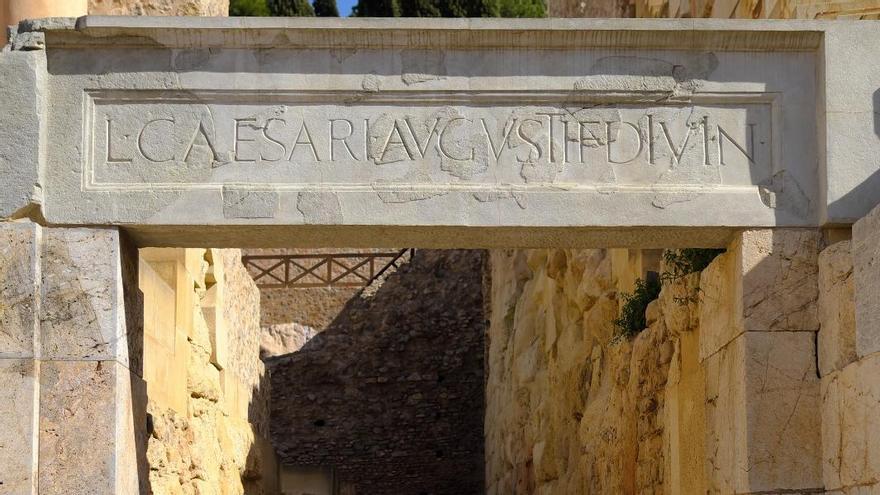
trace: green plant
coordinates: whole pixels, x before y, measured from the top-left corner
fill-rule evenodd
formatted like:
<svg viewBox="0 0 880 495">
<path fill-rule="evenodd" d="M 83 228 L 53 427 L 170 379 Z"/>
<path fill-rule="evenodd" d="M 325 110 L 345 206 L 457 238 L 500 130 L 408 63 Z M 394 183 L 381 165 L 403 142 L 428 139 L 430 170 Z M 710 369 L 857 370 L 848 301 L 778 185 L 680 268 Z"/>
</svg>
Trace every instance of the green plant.
<svg viewBox="0 0 880 495">
<path fill-rule="evenodd" d="M 677 250 L 666 250 L 663 255 L 666 269 L 661 275 L 662 281 L 672 281 L 683 277 L 689 274 L 702 271 L 719 255 L 726 251 L 722 249 L 697 248 L 689 248 Z"/>
<path fill-rule="evenodd" d="M 311 4 L 306 0 L 267 0 L 267 5 L 272 16 L 281 16 L 296 17 L 301 16 L 308 17 L 315 16 L 315 12 Z"/>
<path fill-rule="evenodd" d="M 313 5 L 314 11 L 316 16 L 323 17 L 339 17 L 339 12 L 337 7 L 336 0 L 314 0 Z"/>
<path fill-rule="evenodd" d="M 353 15 L 361 17 L 544 17 L 546 13 L 546 5 L 544 0 L 359 0 L 354 8 Z"/>
<path fill-rule="evenodd" d="M 271 16 L 266 0 L 230 0 L 229 9 L 229 16 Z"/>
<path fill-rule="evenodd" d="M 634 293 L 621 293 L 622 303 L 620 315 L 614 322 L 618 330 L 618 338 L 631 338 L 646 328 L 647 324 L 645 312 L 649 303 L 658 298 L 663 284 L 677 280 L 689 274 L 699 272 L 706 268 L 716 257 L 725 251 L 724 249 L 690 248 L 677 250 L 666 250 L 663 255 L 666 269 L 659 276 L 649 277 L 647 281 L 637 278 Z M 685 297 L 677 297 L 673 299 L 677 304 L 685 305 L 698 300 L 700 288 L 695 287 L 692 294 Z"/>
<path fill-rule="evenodd" d="M 540 18 L 546 16 L 546 0 L 500 0 L 500 17 L 507 18 Z"/>
<path fill-rule="evenodd" d="M 658 298 L 661 288 L 661 283 L 659 277 L 654 276 L 644 280 L 640 278 L 636 280 L 635 289 L 632 293 L 625 293 L 621 294 L 623 302 L 621 309 L 620 316 L 613 322 L 618 330 L 618 335 L 623 337 L 630 338 L 636 335 L 647 327 L 645 312 L 649 303 Z"/>
</svg>

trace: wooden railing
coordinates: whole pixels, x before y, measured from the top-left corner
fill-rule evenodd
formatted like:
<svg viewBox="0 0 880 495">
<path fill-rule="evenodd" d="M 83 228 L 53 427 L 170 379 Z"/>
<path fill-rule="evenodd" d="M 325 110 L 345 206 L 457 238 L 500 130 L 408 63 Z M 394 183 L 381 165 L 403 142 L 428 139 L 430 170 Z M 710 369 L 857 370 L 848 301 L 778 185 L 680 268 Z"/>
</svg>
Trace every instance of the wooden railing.
<svg viewBox="0 0 880 495">
<path fill-rule="evenodd" d="M 326 287 L 363 287 L 369 284 L 403 256 L 410 249 L 403 249 L 395 252 L 354 252 L 323 254 L 282 254 L 248 255 L 242 256 L 242 262 L 259 288 L 303 288 Z"/>
</svg>

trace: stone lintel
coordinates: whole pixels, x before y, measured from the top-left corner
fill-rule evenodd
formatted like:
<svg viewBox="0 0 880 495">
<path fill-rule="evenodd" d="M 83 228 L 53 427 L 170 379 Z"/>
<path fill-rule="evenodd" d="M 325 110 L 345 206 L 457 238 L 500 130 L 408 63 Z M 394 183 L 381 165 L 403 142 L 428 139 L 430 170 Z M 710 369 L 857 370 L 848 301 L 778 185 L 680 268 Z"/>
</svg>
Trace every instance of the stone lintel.
<svg viewBox="0 0 880 495">
<path fill-rule="evenodd" d="M 45 158 L 46 139 L 44 134 L 46 61 L 44 51 L 18 51 L 0 53 L 0 100 L 3 106 L 4 119 L 0 126 L 0 209 L 0 219 L 16 216 L 27 216 L 29 207 L 42 203 L 44 185 L 40 168 Z"/>
<path fill-rule="evenodd" d="M 293 47 L 416 48 L 444 47 L 449 48 L 572 48 L 576 49 L 605 47 L 630 48 L 744 50 L 814 50 L 820 46 L 823 31 L 834 22 L 788 20 L 784 21 L 697 19 L 450 19 L 315 18 L 309 19 L 281 18 L 118 16 L 86 16 L 78 18 L 26 21 L 20 24 L 19 31 L 48 32 L 52 44 L 84 43 L 90 38 L 131 36 L 130 45 L 160 43 L 167 46 L 193 45 L 206 46 L 279 47 L 279 35 L 284 36 L 283 43 Z"/>
<path fill-rule="evenodd" d="M 515 246 L 535 245 L 529 233 L 541 229 L 631 229 L 611 240 L 589 233 L 581 246 L 635 245 L 668 229 L 699 229 L 721 235 L 691 238 L 689 246 L 714 245 L 737 229 L 845 226 L 876 202 L 877 108 L 880 76 L 874 64 L 853 62 L 874 57 L 880 25 L 860 22 L 854 36 L 850 24 L 828 21 L 729 21 L 705 19 L 430 19 L 292 19 L 108 17 L 22 21 L 18 31 L 43 35 L 46 65 L 36 93 L 48 95 L 28 128 L 4 127 L 11 143 L 40 143 L 36 157 L 22 157 L 23 169 L 10 174 L 16 184 L 52 193 L 41 202 L 48 224 L 127 226 L 146 245 L 198 245 L 207 229 L 233 228 L 218 242 L 241 246 L 284 233 L 288 226 L 371 230 L 374 245 L 380 231 L 449 229 L 436 244 L 467 242 L 468 229 L 508 228 Z M 27 197 L 13 190 L 9 205 L 26 204 Z M 386 240 L 403 246 L 412 236 Z M 39 141 L 29 138 L 30 127 L 39 129 Z M 846 65 L 860 72 L 854 79 Z"/>
</svg>

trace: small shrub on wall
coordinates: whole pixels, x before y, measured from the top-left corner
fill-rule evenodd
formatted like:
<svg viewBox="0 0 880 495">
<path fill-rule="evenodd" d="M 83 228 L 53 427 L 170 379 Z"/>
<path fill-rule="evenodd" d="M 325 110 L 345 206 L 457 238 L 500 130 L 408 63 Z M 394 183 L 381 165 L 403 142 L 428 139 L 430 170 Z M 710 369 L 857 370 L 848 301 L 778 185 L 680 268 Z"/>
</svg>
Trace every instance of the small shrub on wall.
<svg viewBox="0 0 880 495">
<path fill-rule="evenodd" d="M 632 338 L 647 327 L 645 311 L 649 303 L 658 298 L 661 288 L 660 278 L 656 276 L 649 276 L 646 281 L 640 278 L 636 280 L 636 286 L 633 293 L 624 293 L 621 295 L 623 302 L 621 309 L 620 315 L 614 322 L 619 331 L 619 337 Z"/>
<path fill-rule="evenodd" d="M 647 324 L 645 312 L 649 303 L 658 298 L 663 284 L 672 282 L 692 273 L 702 272 L 716 257 L 726 250 L 723 249 L 689 248 L 678 250 L 666 250 L 663 255 L 665 267 L 665 271 L 657 276 L 649 276 L 647 280 L 637 279 L 635 290 L 631 293 L 621 293 L 622 304 L 620 314 L 614 323 L 618 330 L 618 338 L 632 338 L 646 328 Z M 685 304 L 696 299 L 699 294 L 695 293 L 678 302 Z M 700 291 L 697 286 L 695 292 Z"/>
</svg>

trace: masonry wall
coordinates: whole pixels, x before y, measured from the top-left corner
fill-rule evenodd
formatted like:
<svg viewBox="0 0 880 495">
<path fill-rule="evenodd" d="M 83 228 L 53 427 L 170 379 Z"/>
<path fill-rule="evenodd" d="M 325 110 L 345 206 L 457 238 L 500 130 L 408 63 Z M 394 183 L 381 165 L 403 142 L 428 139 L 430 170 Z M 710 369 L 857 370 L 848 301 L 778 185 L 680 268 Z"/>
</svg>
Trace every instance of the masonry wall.
<svg viewBox="0 0 880 495">
<path fill-rule="evenodd" d="M 484 335 L 485 331 L 482 286 L 483 252 L 419 250 L 410 262 L 404 264 L 368 296 L 353 298 L 331 324 L 294 353 L 268 360 L 272 383 L 272 440 L 284 466 L 322 468 L 335 470 L 338 483 L 351 493 L 375 495 L 432 494 L 466 495 L 483 493 Z"/>
<path fill-rule="evenodd" d="M 822 468 L 824 484 L 830 494 L 861 494 L 880 493 L 880 374 L 880 206 L 854 225 L 852 241 L 839 242 L 826 249 L 819 258 L 821 289 L 819 301 L 819 367 L 821 375 L 822 418 Z"/>
<path fill-rule="evenodd" d="M 268 442 L 268 385 L 263 364 L 258 356 L 260 335 L 258 290 L 240 262 L 239 250 L 169 249 L 143 249 L 141 253 L 139 285 L 144 297 L 144 378 L 147 389 L 147 428 L 146 460 L 149 470 L 150 493 L 157 495 L 187 493 L 248 494 L 277 494 L 277 475 L 273 450 Z"/>
<path fill-rule="evenodd" d="M 651 267 L 644 263 L 646 253 L 618 250 L 516 250 L 491 252 L 491 323 L 489 328 L 486 433 L 487 492 L 492 494 L 559 493 L 763 493 L 822 493 L 829 482 L 822 468 L 822 456 L 838 459 L 845 455 L 823 444 L 822 398 L 816 362 L 820 283 L 834 301 L 844 301 L 845 289 L 819 276 L 820 235 L 813 230 L 744 231 L 704 271 L 665 282 L 659 298 L 646 308 L 647 328 L 631 339 L 615 337 L 614 321 L 629 280 Z M 865 431 L 862 427 L 849 431 L 855 438 Z M 662 262 L 655 269 L 669 272 Z"/>
<path fill-rule="evenodd" d="M 585 2 L 581 0 L 548 0 L 549 17 L 621 17 L 666 18 L 780 19 L 880 19 L 880 3 L 875 0 L 844 0 L 840 1 L 818 0 L 776 0 L 768 1 L 746 0 L 695 0 L 681 1 L 659 0 L 605 0 L 594 2 Z"/>
<path fill-rule="evenodd" d="M 488 368 L 486 432 L 488 494 L 564 493 L 651 493 L 664 488 L 666 464 L 664 409 L 673 360 L 680 361 L 679 336 L 692 330 L 696 316 L 694 305 L 670 306 L 669 290 L 663 297 L 673 328 L 667 327 L 656 304 L 651 308 L 649 328 L 632 340 L 616 339 L 613 321 L 618 313 L 618 286 L 644 274 L 637 263 L 622 264 L 620 260 L 639 259 L 641 253 L 624 250 L 541 250 L 493 251 L 491 255 L 491 323 L 488 334 Z M 688 490 L 702 488 L 699 479 L 685 483 Z M 679 282 L 685 286 L 696 283 L 693 276 Z M 700 432 L 698 420 L 687 426 Z M 698 463 L 698 451 L 688 463 Z"/>
</svg>

